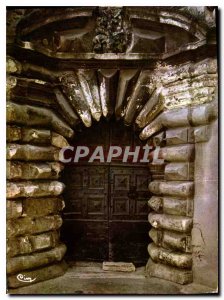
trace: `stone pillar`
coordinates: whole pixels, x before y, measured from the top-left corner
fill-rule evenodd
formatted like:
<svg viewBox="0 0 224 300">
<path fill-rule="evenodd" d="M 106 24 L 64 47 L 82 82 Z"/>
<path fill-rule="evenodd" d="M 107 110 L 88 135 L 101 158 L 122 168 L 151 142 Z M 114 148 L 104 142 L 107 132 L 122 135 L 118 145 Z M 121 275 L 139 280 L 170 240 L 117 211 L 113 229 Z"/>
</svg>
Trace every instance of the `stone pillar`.
<svg viewBox="0 0 224 300">
<path fill-rule="evenodd" d="M 200 128 L 200 132 L 204 131 L 200 141 L 195 144 L 195 186 L 194 209 L 194 226 L 192 232 L 193 264 L 194 281 L 200 284 L 203 284 L 212 287 L 215 291 L 218 287 L 218 217 L 219 219 L 218 208 L 218 121 L 216 120 L 209 125 Z"/>
<path fill-rule="evenodd" d="M 207 255 L 214 249 L 212 262 L 214 271 L 217 277 L 216 263 L 217 247 L 216 237 L 213 246 L 211 246 L 210 237 L 215 227 L 206 233 L 205 231 L 209 226 L 205 220 L 209 220 L 211 218 L 204 218 L 205 212 L 202 217 L 203 206 L 201 206 L 201 202 L 208 203 L 212 203 L 212 195 L 216 195 L 215 196 L 217 206 L 217 188 L 211 176 L 217 176 L 217 166 L 212 167 L 212 174 L 209 168 L 212 164 L 212 155 L 205 161 L 205 152 L 207 149 L 200 144 L 209 140 L 209 131 L 213 125 L 206 125 L 210 122 L 215 119 L 217 115 L 215 102 L 211 104 L 198 106 L 194 108 L 185 108 L 165 113 L 159 116 L 162 128 L 165 123 L 167 129 L 152 139 L 156 146 L 162 145 L 159 152 L 159 158 L 164 160 L 165 165 L 164 172 L 164 178 L 152 181 L 149 186 L 149 190 L 153 195 L 149 200 L 148 204 L 153 211 L 149 215 L 149 221 L 153 228 L 150 230 L 149 235 L 153 242 L 148 248 L 150 258 L 147 264 L 146 269 L 149 275 L 173 281 L 182 284 L 186 284 L 190 283 L 198 277 L 202 276 L 200 270 L 204 268 L 203 256 L 205 243 L 202 233 L 202 226 L 208 242 Z M 210 180 L 211 192 L 205 195 L 207 180 Z M 151 123 L 149 130 L 150 135 L 156 127 Z M 210 146 L 214 146 L 215 141 L 213 136 Z M 202 260 L 201 266 L 197 263 L 198 258 Z M 183 128 L 177 125 L 189 124 Z M 216 215 L 217 209 L 212 209 Z M 205 194 L 204 200 L 200 198 Z M 217 157 L 213 157 L 216 163 Z M 154 124 L 158 121 L 155 119 Z M 201 283 L 205 282 L 201 279 Z"/>
<path fill-rule="evenodd" d="M 64 166 L 58 161 L 59 157 L 59 151 L 61 147 L 68 145 L 66 138 L 71 138 L 74 132 L 60 114 L 56 114 L 54 110 L 46 106 L 46 101 L 47 97 L 35 96 L 38 101 L 38 106 L 33 102 L 27 89 L 27 84 L 20 87 L 14 92 L 20 79 L 14 76 L 14 81 L 8 81 L 7 90 L 7 200 L 7 275 L 9 288 L 14 288 L 34 283 L 62 275 L 67 268 L 66 263 L 62 260 L 66 250 L 66 246 L 60 242 L 60 228 L 62 224 L 61 212 L 64 207 L 64 202 L 61 195 L 64 189 L 64 185 L 60 180 L 60 173 Z M 40 90 L 45 91 L 37 85 L 41 85 L 38 80 L 31 80 L 26 78 L 22 81 L 35 81 L 35 86 L 38 86 L 36 93 Z M 9 72 L 18 72 L 16 68 L 9 68 Z M 27 282 L 26 278 L 31 278 L 31 282 Z M 48 100 L 54 103 L 54 98 Z M 19 95 L 22 95 L 22 101 L 20 100 Z"/>
<path fill-rule="evenodd" d="M 149 215 L 149 221 L 152 226 L 149 235 L 153 242 L 148 248 L 150 258 L 145 269 L 149 275 L 173 281 L 182 284 L 187 284 L 193 281 L 217 288 L 217 251 L 218 247 L 217 240 L 217 169 L 217 126 L 215 121 L 217 117 L 217 104 L 214 99 L 217 83 L 217 71 L 216 60 L 208 59 L 195 64 L 186 64 L 176 68 L 169 67 L 154 72 L 155 76 L 154 84 L 157 88 L 136 120 L 139 127 L 143 128 L 140 134 L 140 138 L 155 146 L 160 146 L 159 158 L 164 160 L 163 166 L 164 170 L 163 176 L 159 175 L 151 178 L 155 179 L 150 183 L 149 189 L 153 195 L 149 200 L 148 204 L 152 210 Z M 211 274 L 207 275 L 206 268 L 211 268 Z M 215 226 L 210 226 L 208 222 L 216 222 Z M 156 169 L 152 162 L 149 169 Z M 151 99 L 154 106 L 150 103 Z"/>
</svg>

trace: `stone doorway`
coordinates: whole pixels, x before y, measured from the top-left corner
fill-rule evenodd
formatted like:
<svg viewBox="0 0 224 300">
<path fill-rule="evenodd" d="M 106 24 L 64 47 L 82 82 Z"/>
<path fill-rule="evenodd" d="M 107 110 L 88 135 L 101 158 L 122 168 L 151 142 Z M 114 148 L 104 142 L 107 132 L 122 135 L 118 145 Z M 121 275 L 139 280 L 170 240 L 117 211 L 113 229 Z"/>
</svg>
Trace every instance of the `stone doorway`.
<svg viewBox="0 0 224 300">
<path fill-rule="evenodd" d="M 148 188 L 152 195 L 148 203 L 151 209 L 147 220 L 152 227 L 149 232 L 152 241 L 148 246 L 149 259 L 146 268 L 147 275 L 173 281 L 180 284 L 188 284 L 193 281 L 217 288 L 218 276 L 218 262 L 217 227 L 218 211 L 217 190 L 218 166 L 213 163 L 217 148 L 217 90 L 218 82 L 216 32 L 216 14 L 218 10 L 213 7 L 172 7 L 123 7 L 117 8 L 103 7 L 42 8 L 26 9 L 9 8 L 7 14 L 7 126 L 7 263 L 8 288 L 15 288 L 43 281 L 64 274 L 67 268 L 64 258 L 67 246 L 61 242 L 60 232 L 62 224 L 63 194 L 65 186 L 61 180 L 62 165 L 59 158 L 60 149 L 72 143 L 73 136 L 78 135 L 80 123 L 89 128 L 95 122 L 114 115 L 126 125 L 138 129 L 140 138 L 148 144 L 161 147 L 158 155 L 165 161 L 163 169 L 158 170 L 156 165 L 149 165 L 152 179 Z M 106 177 L 110 178 L 111 168 L 106 167 Z M 101 36 L 100 32 L 106 32 L 106 38 Z M 111 201 L 105 203 L 108 211 Z M 32 279 L 28 283 L 23 278 Z M 107 245 L 109 251 L 109 237 Z"/>
<path fill-rule="evenodd" d="M 150 227 L 147 217 L 148 217 L 149 209 L 147 202 L 150 197 L 148 186 L 150 182 L 150 177 L 149 168 L 147 163 L 133 163 L 131 154 L 128 161 L 124 163 L 121 156 L 113 159 L 110 163 L 103 163 L 98 160 L 91 163 L 84 161 L 69 164 L 64 170 L 62 179 L 67 187 L 64 194 L 65 206 L 63 214 L 63 223 L 61 237 L 64 242 L 67 246 L 67 258 L 70 260 L 101 261 L 105 260 L 133 262 L 136 266 L 145 265 L 147 261 L 148 257 L 147 247 L 150 239 L 148 234 Z M 124 123 L 112 121 L 103 121 L 94 124 L 91 128 L 77 133 L 72 144 L 84 145 L 94 150 L 96 146 L 102 146 L 107 155 L 110 145 L 118 145 L 122 147 L 129 146 L 134 150 L 136 146 L 144 145 L 132 129 L 123 125 Z"/>
</svg>

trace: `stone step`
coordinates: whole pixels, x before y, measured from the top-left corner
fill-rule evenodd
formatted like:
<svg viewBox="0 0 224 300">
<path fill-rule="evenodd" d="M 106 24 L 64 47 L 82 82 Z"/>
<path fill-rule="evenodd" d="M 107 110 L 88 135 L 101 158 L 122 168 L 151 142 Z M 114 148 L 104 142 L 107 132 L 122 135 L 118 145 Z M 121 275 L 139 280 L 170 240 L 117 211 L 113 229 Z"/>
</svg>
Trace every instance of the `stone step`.
<svg viewBox="0 0 224 300">
<path fill-rule="evenodd" d="M 126 272 L 133 272 L 135 271 L 135 267 L 133 263 L 119 262 L 103 262 L 103 270 L 105 271 L 109 271 Z"/>
</svg>

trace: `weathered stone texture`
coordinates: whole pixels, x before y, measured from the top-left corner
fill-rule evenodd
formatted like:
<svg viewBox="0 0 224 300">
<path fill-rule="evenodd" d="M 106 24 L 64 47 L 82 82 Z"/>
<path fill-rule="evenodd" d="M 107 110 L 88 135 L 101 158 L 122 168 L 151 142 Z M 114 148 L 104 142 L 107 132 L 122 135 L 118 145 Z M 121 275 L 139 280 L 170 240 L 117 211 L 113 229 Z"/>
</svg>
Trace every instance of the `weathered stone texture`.
<svg viewBox="0 0 224 300">
<path fill-rule="evenodd" d="M 185 270 L 174 267 L 173 267 L 159 263 L 155 263 L 151 260 L 149 260 L 146 266 L 147 273 L 151 276 L 161 278 L 166 280 L 173 281 L 180 284 L 188 284 L 192 282 L 193 280 L 193 275 L 191 270 Z"/>
<path fill-rule="evenodd" d="M 186 145 L 182 145 L 166 147 L 160 149 L 160 151 L 159 156 L 165 160 L 165 161 L 172 162 L 178 162 L 193 161 L 194 159 L 194 153 L 195 153 L 193 144 L 188 144 Z"/>
<path fill-rule="evenodd" d="M 73 127 L 79 123 L 80 122 L 78 117 L 72 107 L 69 101 L 61 91 L 59 88 L 55 88 L 53 89 L 56 97 L 56 100 L 61 110 L 61 112 L 70 126 Z"/>
<path fill-rule="evenodd" d="M 203 142 L 207 142 L 209 140 L 210 136 L 210 129 L 208 125 L 204 126 L 198 127 L 194 129 L 194 135 L 195 143 Z"/>
<path fill-rule="evenodd" d="M 6 156 L 8 160 L 15 160 L 36 161 L 52 161 L 59 160 L 59 149 L 55 147 L 51 146 L 50 147 L 36 146 L 28 144 L 21 145 L 19 144 L 8 144 L 7 147 L 7 151 Z"/>
<path fill-rule="evenodd" d="M 86 99 L 83 93 L 78 77 L 76 73 L 65 73 L 64 75 L 60 76 L 59 81 L 61 82 L 63 91 L 67 96 L 73 108 L 77 113 L 86 127 L 90 127 L 92 123 L 91 115 L 87 100 Z M 63 133 L 61 134 L 65 136 Z"/>
<path fill-rule="evenodd" d="M 66 250 L 66 246 L 63 244 L 61 244 L 50 250 L 28 255 L 23 256 L 19 256 L 11 258 L 8 258 L 7 263 L 7 273 L 10 274 L 16 273 L 24 270 L 29 269 L 36 268 L 41 266 L 46 265 L 59 261 L 61 261 L 64 255 Z"/>
<path fill-rule="evenodd" d="M 193 221 L 192 218 L 181 216 L 170 215 L 164 214 L 150 213 L 148 217 L 149 222 L 154 228 L 172 230 L 170 231 L 185 232 L 187 233 L 191 231 L 193 225 Z"/>
<path fill-rule="evenodd" d="M 152 193 L 160 195 L 167 195 L 183 197 L 189 197 L 193 195 L 194 189 L 194 184 L 195 183 L 186 181 L 187 182 L 175 181 L 154 181 L 150 183 L 149 184 L 149 189 Z"/>
<path fill-rule="evenodd" d="M 194 163 L 168 163 L 170 164 L 166 164 L 165 171 L 165 180 L 181 180 L 193 180 L 194 178 Z"/>
<path fill-rule="evenodd" d="M 52 214 L 58 214 L 63 209 L 64 205 L 62 198 L 58 198 L 53 197 L 49 198 L 25 198 L 23 201 L 23 216 L 35 217 L 46 216 Z"/>
<path fill-rule="evenodd" d="M 22 142 L 36 144 L 45 144 L 50 145 L 51 141 L 51 131 L 46 129 L 39 129 L 31 128 L 33 129 L 15 126 L 9 126 L 8 124 L 7 129 L 7 141 L 10 142 Z"/>
<path fill-rule="evenodd" d="M 7 199 L 6 203 L 6 207 L 7 219 L 12 219 L 17 218 L 22 216 L 23 209 L 22 205 L 22 201 L 21 200 L 13 201 L 10 200 L 9 202 Z"/>
<path fill-rule="evenodd" d="M 62 223 L 62 218 L 58 215 L 54 215 L 56 216 L 47 216 L 35 218 L 28 217 L 24 217 L 10 220 L 7 221 L 7 238 L 30 234 L 36 234 L 53 230 L 56 230 L 61 227 Z"/>
<path fill-rule="evenodd" d="M 133 263 L 121 262 L 103 262 L 103 270 L 106 271 L 129 272 L 133 272 L 135 271 L 135 267 Z"/>
<path fill-rule="evenodd" d="M 68 138 L 72 138 L 74 134 L 74 131 L 60 118 L 51 110 L 46 108 L 29 105 L 24 105 L 18 104 L 11 102 L 7 102 L 6 108 L 7 110 L 7 123 L 11 124 L 29 126 L 40 126 L 53 127 L 54 131 Z"/>
<path fill-rule="evenodd" d="M 140 134 L 140 139 L 145 140 L 150 137 L 158 131 L 165 127 L 167 128 L 184 127 L 203 125 L 209 124 L 211 121 L 216 119 L 218 114 L 217 109 L 217 104 L 213 103 L 199 105 L 194 107 L 189 107 L 169 110 L 165 111 L 161 114 L 142 130 Z"/>
<path fill-rule="evenodd" d="M 69 144 L 67 140 L 62 136 L 56 133 L 52 132 L 51 143 L 52 145 L 56 147 L 61 148 L 69 146 Z"/>
<path fill-rule="evenodd" d="M 148 202 L 148 205 L 155 211 L 159 213 L 163 212 L 163 213 L 167 214 L 180 215 L 184 216 L 188 215 L 187 212 L 187 201 L 193 201 L 191 200 L 182 199 L 167 197 L 160 197 L 152 196 Z"/>
<path fill-rule="evenodd" d="M 58 181 L 48 181 L 44 182 L 28 181 L 22 181 L 18 182 L 8 182 L 7 184 L 7 188 L 6 197 L 10 199 L 18 198 L 23 197 L 37 197 L 52 196 L 56 196 L 60 195 L 63 191 L 65 186 L 64 185 L 64 184 Z"/>
<path fill-rule="evenodd" d="M 172 250 L 184 252 L 191 253 L 192 249 L 191 244 L 191 233 L 188 234 L 184 233 L 177 232 L 160 229 L 158 230 L 154 228 L 152 228 L 149 232 L 150 237 L 156 245 L 161 246 L 166 249 L 170 249 Z"/>
<path fill-rule="evenodd" d="M 12 288 L 16 288 L 24 286 L 46 280 L 63 275 L 67 269 L 68 268 L 67 264 L 63 261 L 62 262 L 48 266 L 43 267 L 32 270 L 24 270 L 22 276 L 18 273 L 13 275 L 8 276 L 8 286 Z M 18 275 L 20 279 L 29 278 L 35 279 L 35 281 L 33 282 L 27 282 L 19 281 L 17 278 Z"/>
<path fill-rule="evenodd" d="M 159 263 L 163 263 L 176 267 L 183 269 L 188 269 L 192 267 L 192 255 L 190 254 L 184 253 L 180 253 L 165 249 L 161 248 L 163 247 L 157 247 L 154 243 L 150 243 L 148 247 L 148 251 L 153 261 Z"/>
<path fill-rule="evenodd" d="M 35 179 L 58 179 L 59 175 L 63 168 L 62 164 L 57 162 L 47 163 L 29 163 L 14 161 L 7 161 L 7 179 L 13 180 L 22 179 L 28 179 L 26 180 Z"/>
<path fill-rule="evenodd" d="M 181 144 L 193 143 L 194 141 L 193 128 L 192 128 L 182 127 L 184 128 L 170 129 L 166 130 L 166 144 L 167 146 Z"/>
<path fill-rule="evenodd" d="M 15 237 L 8 239 L 7 244 L 7 256 L 12 257 L 17 255 L 28 254 L 34 252 L 51 248 L 55 247 L 59 242 L 59 233 L 56 231 L 53 231 L 49 232 L 36 235 L 27 235 L 20 237 Z"/>
</svg>

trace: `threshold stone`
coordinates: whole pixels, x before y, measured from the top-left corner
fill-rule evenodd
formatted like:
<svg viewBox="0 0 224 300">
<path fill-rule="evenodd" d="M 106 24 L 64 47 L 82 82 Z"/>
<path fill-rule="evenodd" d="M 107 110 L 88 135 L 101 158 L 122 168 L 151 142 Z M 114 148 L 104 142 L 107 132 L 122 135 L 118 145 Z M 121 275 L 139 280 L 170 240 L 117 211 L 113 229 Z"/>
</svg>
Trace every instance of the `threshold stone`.
<svg viewBox="0 0 224 300">
<path fill-rule="evenodd" d="M 133 263 L 119 262 L 103 262 L 103 270 L 105 271 L 109 271 L 126 272 L 135 272 L 135 267 Z"/>
</svg>

